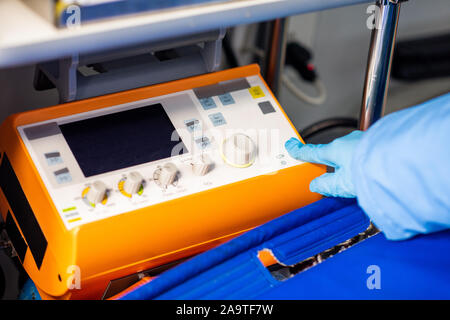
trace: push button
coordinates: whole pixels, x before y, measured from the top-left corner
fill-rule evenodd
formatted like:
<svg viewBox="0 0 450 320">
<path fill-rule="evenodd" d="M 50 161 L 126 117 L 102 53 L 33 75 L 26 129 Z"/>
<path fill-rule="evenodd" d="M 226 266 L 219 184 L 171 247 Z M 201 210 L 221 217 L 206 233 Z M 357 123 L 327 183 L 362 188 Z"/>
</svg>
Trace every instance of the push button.
<svg viewBox="0 0 450 320">
<path fill-rule="evenodd" d="M 66 168 L 59 170 L 54 172 L 55 177 L 58 184 L 63 184 L 72 182 L 72 177 L 68 169 Z"/>
<path fill-rule="evenodd" d="M 210 96 L 209 98 L 205 98 L 199 99 L 200 102 L 204 110 L 209 110 L 217 107 L 214 101 Z"/>
<path fill-rule="evenodd" d="M 209 117 L 212 122 L 214 126 L 218 126 L 225 125 L 226 123 L 226 121 L 222 113 L 213 113 L 215 114 L 210 114 Z"/>
<path fill-rule="evenodd" d="M 253 98 L 256 99 L 258 98 L 265 97 L 265 95 L 263 91 L 260 86 L 255 86 L 248 89 Z"/>
<path fill-rule="evenodd" d="M 235 102 L 233 98 L 230 93 L 225 93 L 227 94 L 220 95 L 218 96 L 221 102 L 224 106 L 228 105 L 235 104 Z"/>
<path fill-rule="evenodd" d="M 190 119 L 192 120 L 187 120 L 184 122 L 189 132 L 193 132 L 200 129 L 200 121 L 196 119 Z"/>
<path fill-rule="evenodd" d="M 48 165 L 51 166 L 63 163 L 63 161 L 60 153 L 58 152 L 52 152 L 44 154 L 44 155 Z"/>
<path fill-rule="evenodd" d="M 210 139 L 208 137 L 204 136 L 195 140 L 196 143 L 200 149 L 206 149 L 210 144 Z"/>
<path fill-rule="evenodd" d="M 263 114 L 266 114 L 275 112 L 275 110 L 273 106 L 270 101 L 266 101 L 258 104 Z"/>
</svg>

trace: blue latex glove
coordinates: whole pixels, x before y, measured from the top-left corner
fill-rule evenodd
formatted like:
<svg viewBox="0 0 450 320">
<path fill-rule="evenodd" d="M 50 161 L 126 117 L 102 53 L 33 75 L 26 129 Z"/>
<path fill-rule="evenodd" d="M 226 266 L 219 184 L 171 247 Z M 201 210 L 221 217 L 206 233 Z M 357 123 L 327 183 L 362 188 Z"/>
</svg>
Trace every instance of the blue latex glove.
<svg viewBox="0 0 450 320">
<path fill-rule="evenodd" d="M 305 145 L 296 138 L 291 138 L 285 143 L 285 147 L 291 156 L 298 160 L 328 165 L 335 168 L 335 173 L 326 173 L 313 180 L 310 185 L 310 191 L 322 194 L 326 196 L 343 197 L 349 198 L 356 197 L 356 193 L 352 177 L 352 158 L 357 145 L 363 135 L 363 131 L 355 131 L 345 136 L 339 138 L 328 144 L 320 144 L 316 145 L 308 144 Z"/>
<path fill-rule="evenodd" d="M 311 190 L 332 196 L 356 196 L 359 204 L 377 227 L 383 232 L 388 239 L 395 240 L 407 239 L 416 235 L 439 231 L 450 228 L 450 146 L 449 142 L 450 132 L 450 93 L 419 105 L 390 114 L 379 120 L 364 133 L 354 132 L 327 145 L 305 146 L 295 139 L 288 140 L 285 147 L 293 157 L 302 160 L 327 164 L 336 167 L 336 174 L 327 174 L 311 182 Z"/>
<path fill-rule="evenodd" d="M 380 119 L 366 131 L 353 155 L 353 178 L 358 202 L 374 223 L 389 239 L 396 240 L 409 238 L 417 234 L 424 234 L 450 228 L 450 93 L 418 105 L 390 114 Z"/>
</svg>

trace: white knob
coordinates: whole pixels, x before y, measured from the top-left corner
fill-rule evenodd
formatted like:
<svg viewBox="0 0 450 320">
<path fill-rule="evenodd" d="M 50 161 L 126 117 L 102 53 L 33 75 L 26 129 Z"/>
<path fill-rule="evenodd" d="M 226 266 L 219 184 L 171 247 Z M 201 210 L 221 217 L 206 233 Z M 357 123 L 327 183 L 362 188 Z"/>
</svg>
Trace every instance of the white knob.
<svg viewBox="0 0 450 320">
<path fill-rule="evenodd" d="M 103 182 L 99 181 L 95 181 L 90 187 L 88 192 L 86 196 L 87 199 L 90 203 L 95 204 L 101 203 L 105 198 L 107 189 L 106 185 Z"/>
<path fill-rule="evenodd" d="M 198 176 L 202 176 L 207 174 L 210 170 L 213 164 L 213 162 L 209 156 L 205 154 L 204 154 L 199 157 L 195 159 L 194 160 L 192 164 L 192 169 L 194 174 Z"/>
<path fill-rule="evenodd" d="M 136 172 L 132 172 L 128 174 L 123 186 L 124 192 L 125 192 L 130 195 L 137 194 L 140 189 L 141 189 L 144 178 L 143 177 L 140 173 Z"/>
<path fill-rule="evenodd" d="M 164 166 L 159 169 L 159 175 L 157 178 L 158 182 L 162 187 L 166 187 L 174 182 L 176 178 L 178 171 L 177 167 L 172 163 L 166 163 Z"/>
<path fill-rule="evenodd" d="M 237 133 L 229 137 L 223 141 L 222 146 L 222 156 L 225 162 L 230 165 L 236 167 L 244 168 L 252 165 L 255 159 L 257 151 L 256 146 L 252 139 L 246 135 L 241 133 Z"/>
</svg>

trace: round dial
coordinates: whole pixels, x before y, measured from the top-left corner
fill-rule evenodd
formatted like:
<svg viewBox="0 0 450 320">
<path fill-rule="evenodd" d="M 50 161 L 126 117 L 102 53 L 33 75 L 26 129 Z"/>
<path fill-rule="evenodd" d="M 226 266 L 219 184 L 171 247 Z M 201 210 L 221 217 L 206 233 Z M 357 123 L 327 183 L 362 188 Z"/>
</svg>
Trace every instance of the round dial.
<svg viewBox="0 0 450 320">
<path fill-rule="evenodd" d="M 192 166 L 192 170 L 195 175 L 200 176 L 206 175 L 211 169 L 213 165 L 213 162 L 210 157 L 206 154 L 202 154 L 202 155 L 194 159 L 193 163 L 191 164 Z"/>
<path fill-rule="evenodd" d="M 223 160 L 228 164 L 232 166 L 240 168 L 244 168 L 252 165 L 255 160 L 256 156 L 257 150 L 256 146 L 253 140 L 248 136 L 242 133 L 238 133 L 232 135 L 224 140 L 222 144 L 222 149 L 221 151 Z"/>
<path fill-rule="evenodd" d="M 124 195 L 131 198 L 134 194 L 138 194 L 138 195 L 142 194 L 144 186 L 144 179 L 142 175 L 138 172 L 131 172 L 123 179 L 119 182 L 119 191 Z"/>
<path fill-rule="evenodd" d="M 91 205 L 94 206 L 97 204 L 102 203 L 106 203 L 107 197 L 107 186 L 101 181 L 95 181 L 94 183 L 83 191 L 82 197 Z"/>
<path fill-rule="evenodd" d="M 172 184 L 176 181 L 178 172 L 178 168 L 172 163 L 166 163 L 161 167 L 156 170 L 155 171 L 153 177 L 155 182 L 159 185 L 164 188 L 166 188 L 171 184 Z"/>
</svg>

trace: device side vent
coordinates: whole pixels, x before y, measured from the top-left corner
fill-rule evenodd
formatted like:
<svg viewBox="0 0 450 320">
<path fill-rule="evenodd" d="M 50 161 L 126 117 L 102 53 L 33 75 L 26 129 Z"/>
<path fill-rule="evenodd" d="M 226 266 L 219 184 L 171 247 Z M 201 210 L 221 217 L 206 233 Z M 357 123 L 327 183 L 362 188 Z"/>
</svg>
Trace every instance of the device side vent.
<svg viewBox="0 0 450 320">
<path fill-rule="evenodd" d="M 29 246 L 32 255 L 39 270 L 40 269 L 47 247 L 47 241 L 37 221 L 30 205 L 26 197 L 18 179 L 6 154 L 4 154 L 2 162 L 0 166 L 0 186 L 6 198 L 15 217 L 19 227 L 25 239 Z"/>
<path fill-rule="evenodd" d="M 8 235 L 9 240 L 11 241 L 15 251 L 21 262 L 23 263 L 25 257 L 26 251 L 28 247 L 20 233 L 20 232 L 10 212 L 8 211 L 5 223 L 5 228 Z"/>
</svg>

